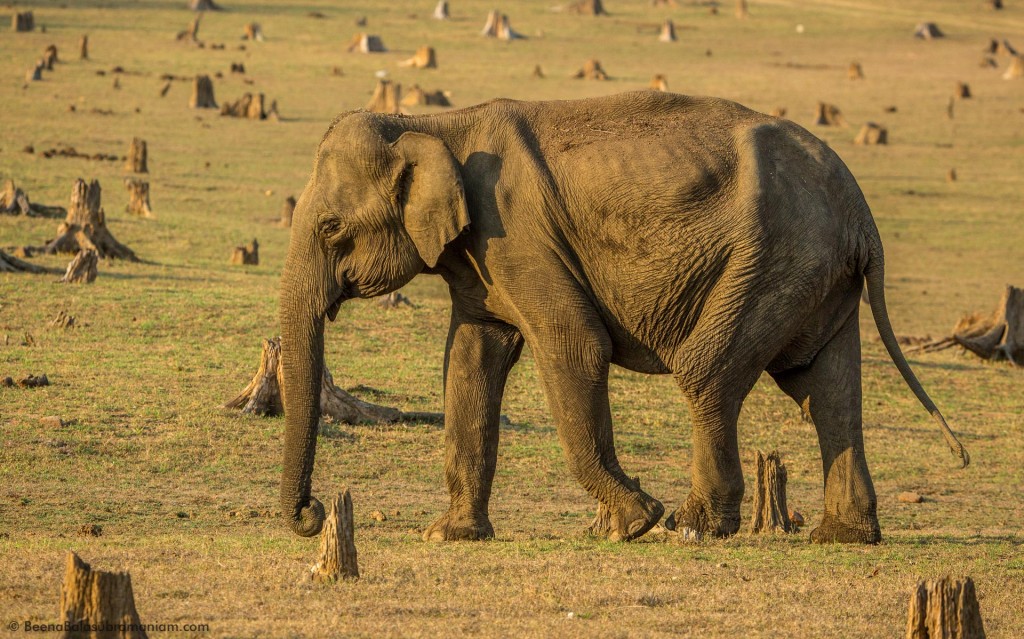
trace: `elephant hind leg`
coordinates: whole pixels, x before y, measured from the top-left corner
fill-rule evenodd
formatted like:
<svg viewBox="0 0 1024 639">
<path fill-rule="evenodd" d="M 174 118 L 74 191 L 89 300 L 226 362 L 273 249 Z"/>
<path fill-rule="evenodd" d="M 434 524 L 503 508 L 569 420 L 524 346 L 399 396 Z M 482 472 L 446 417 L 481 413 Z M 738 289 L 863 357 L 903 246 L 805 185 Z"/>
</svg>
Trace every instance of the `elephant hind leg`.
<svg viewBox="0 0 1024 639">
<path fill-rule="evenodd" d="M 855 307 L 839 331 L 817 354 L 808 366 L 772 374 L 779 387 L 796 402 L 815 426 L 823 462 L 825 505 L 823 521 L 810 535 L 813 542 L 878 543 L 881 537 L 877 516 L 877 500 L 865 458 L 862 427 L 860 338 L 857 313 Z"/>
</svg>

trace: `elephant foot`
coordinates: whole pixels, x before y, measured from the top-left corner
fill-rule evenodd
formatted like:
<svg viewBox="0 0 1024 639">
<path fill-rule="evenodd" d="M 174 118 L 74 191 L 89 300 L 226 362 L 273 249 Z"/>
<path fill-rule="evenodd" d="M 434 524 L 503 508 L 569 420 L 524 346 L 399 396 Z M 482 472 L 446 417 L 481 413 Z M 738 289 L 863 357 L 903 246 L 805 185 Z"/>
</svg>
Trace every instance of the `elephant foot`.
<svg viewBox="0 0 1024 639">
<path fill-rule="evenodd" d="M 449 511 L 428 527 L 423 535 L 424 541 L 473 541 L 490 539 L 494 537 L 494 531 L 492 525 L 486 516 L 461 515 Z"/>
<path fill-rule="evenodd" d="M 638 538 L 650 530 L 660 519 L 664 512 L 664 507 L 660 502 L 641 491 L 635 495 L 636 499 L 625 508 L 617 511 L 602 502 L 598 502 L 598 509 L 594 520 L 587 530 L 590 535 L 606 538 L 612 541 L 628 541 Z"/>
<path fill-rule="evenodd" d="M 880 528 L 876 517 L 869 517 L 854 524 L 844 522 L 831 515 L 826 514 L 821 524 L 810 533 L 810 540 L 814 543 L 840 543 L 877 544 L 881 541 Z"/>
<path fill-rule="evenodd" d="M 721 538 L 732 536 L 738 532 L 740 525 L 739 507 L 724 508 L 717 512 L 713 511 L 709 504 L 697 498 L 691 493 L 686 500 L 665 522 L 665 528 L 682 533 L 691 533 L 698 539 L 710 536 Z"/>
</svg>

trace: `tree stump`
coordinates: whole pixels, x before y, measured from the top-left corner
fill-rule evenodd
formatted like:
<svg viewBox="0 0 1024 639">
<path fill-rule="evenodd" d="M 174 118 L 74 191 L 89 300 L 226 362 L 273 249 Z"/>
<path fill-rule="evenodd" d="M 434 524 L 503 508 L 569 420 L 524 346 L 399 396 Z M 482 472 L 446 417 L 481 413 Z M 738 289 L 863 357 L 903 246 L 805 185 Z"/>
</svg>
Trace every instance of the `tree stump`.
<svg viewBox="0 0 1024 639">
<path fill-rule="evenodd" d="M 575 73 L 572 77 L 578 79 L 596 80 L 603 81 L 608 79 L 608 76 L 601 66 L 600 62 L 595 59 L 589 59 L 580 70 Z"/>
<path fill-rule="evenodd" d="M 236 246 L 233 251 L 230 263 L 237 265 L 258 265 L 259 261 L 258 250 L 259 246 L 258 241 L 254 238 L 250 244 L 246 246 Z"/>
<path fill-rule="evenodd" d="M 957 82 L 954 86 L 953 97 L 957 99 L 969 99 L 973 97 L 968 83 L 961 82 Z"/>
<path fill-rule="evenodd" d="M 918 582 L 910 596 L 906 634 L 906 639 L 985 639 L 985 634 L 974 584 L 970 577 L 954 578 L 948 576 L 943 578 Z"/>
<path fill-rule="evenodd" d="M 222 7 L 212 0 L 190 0 L 190 9 L 194 11 L 223 11 Z"/>
<path fill-rule="evenodd" d="M 283 403 L 281 391 L 283 387 L 283 369 L 280 359 L 280 337 L 264 340 L 260 365 L 256 374 L 247 387 L 236 397 L 225 404 L 224 408 L 241 409 L 242 413 L 264 416 L 275 416 L 283 414 Z M 323 369 L 320 400 L 321 413 L 337 422 L 349 424 L 397 422 L 405 415 L 399 410 L 362 401 L 336 386 L 325 362 Z"/>
<path fill-rule="evenodd" d="M 608 15 L 604 8 L 601 0 L 581 0 L 581 1 L 573 3 L 568 6 L 568 12 L 576 14 L 597 16 L 602 15 Z"/>
<path fill-rule="evenodd" d="M 815 125 L 836 126 L 845 126 L 846 122 L 844 117 L 838 107 L 834 105 L 822 102 L 818 102 L 815 120 Z"/>
<path fill-rule="evenodd" d="M 349 489 L 345 486 L 341 493 L 332 500 L 331 509 L 324 522 L 320 537 L 320 560 L 310 568 L 312 580 L 321 583 L 333 583 L 341 579 L 359 579 L 357 556 L 354 540 L 353 506 Z"/>
<path fill-rule="evenodd" d="M 995 361 L 1006 360 L 1016 366 L 1024 366 L 1024 289 L 1007 285 L 995 310 L 989 315 L 973 314 L 961 319 L 953 329 L 953 338 L 954 342 L 984 359 Z"/>
<path fill-rule="evenodd" d="M 735 15 L 737 19 L 746 19 L 749 15 L 748 5 L 747 0 L 737 0 L 735 10 Z"/>
<path fill-rule="evenodd" d="M 950 168 L 947 172 L 946 178 L 947 182 L 953 182 L 957 181 L 957 172 L 955 168 Z"/>
<path fill-rule="evenodd" d="M 16 32 L 30 32 L 34 30 L 34 19 L 33 12 L 28 11 L 26 12 L 15 13 L 12 17 L 12 30 Z"/>
<path fill-rule="evenodd" d="M 73 187 L 70 204 L 64 223 L 58 228 L 57 237 L 44 247 L 44 253 L 51 254 L 77 253 L 83 249 L 93 249 L 102 259 L 113 258 L 139 261 L 135 254 L 128 248 L 117 241 L 109 231 L 105 223 L 105 214 L 100 204 L 101 190 L 98 180 L 93 180 L 87 185 L 83 179 L 77 179 Z"/>
<path fill-rule="evenodd" d="M 23 261 L 0 250 L 0 272 L 16 272 L 39 273 L 43 273 L 50 272 L 46 268 Z"/>
<path fill-rule="evenodd" d="M 669 88 L 666 76 L 662 74 L 655 74 L 651 80 L 649 86 L 652 89 L 663 92 L 668 92 Z"/>
<path fill-rule="evenodd" d="M 399 66 L 423 69 L 428 68 L 437 68 L 436 55 L 434 48 L 429 46 L 423 46 L 419 48 L 414 56 L 404 61 L 399 62 Z"/>
<path fill-rule="evenodd" d="M 390 80 L 380 79 L 374 91 L 372 98 L 365 108 L 367 111 L 381 113 L 395 114 L 400 113 L 401 85 L 394 83 Z"/>
<path fill-rule="evenodd" d="M 851 62 L 848 68 L 848 79 L 853 80 L 860 80 L 865 78 L 863 71 L 862 66 L 859 62 Z"/>
<path fill-rule="evenodd" d="M 525 37 L 515 31 L 511 28 L 508 16 L 496 10 L 492 10 L 489 14 L 486 22 L 481 34 L 486 37 L 492 37 L 503 40 L 510 41 L 516 39 L 524 39 Z"/>
<path fill-rule="evenodd" d="M 41 205 L 31 202 L 25 192 L 16 186 L 12 180 L 6 180 L 0 195 L 0 213 L 15 215 L 50 217 L 65 217 L 68 211 L 62 207 Z"/>
<path fill-rule="evenodd" d="M 35 81 L 42 81 L 42 72 L 45 68 L 45 62 L 41 59 L 36 62 L 35 66 L 26 73 L 26 81 L 30 82 Z"/>
<path fill-rule="evenodd" d="M 944 37 L 944 35 L 935 23 L 929 22 L 924 22 L 917 25 L 915 29 L 914 37 L 921 39 L 930 40 Z"/>
<path fill-rule="evenodd" d="M 245 93 L 240 99 L 234 102 L 226 102 L 221 106 L 220 115 L 223 116 L 236 117 L 255 120 L 264 120 L 268 118 L 268 112 L 264 109 L 265 97 L 262 93 L 255 94 L 249 93 Z M 272 112 L 276 114 L 276 103 L 272 108 Z"/>
<path fill-rule="evenodd" d="M 410 299 L 406 296 L 397 291 L 395 291 L 380 297 L 379 306 L 386 309 L 392 309 L 404 305 L 415 308 Z"/>
<path fill-rule="evenodd" d="M 793 531 L 786 502 L 786 488 L 787 476 L 785 467 L 781 462 L 779 454 L 776 450 L 766 456 L 761 451 L 757 451 L 756 484 L 753 503 L 753 515 L 751 525 L 751 533 L 775 532 L 780 531 L 788 533 Z"/>
<path fill-rule="evenodd" d="M 534 68 L 532 73 L 532 77 L 542 79 L 546 76 L 545 75 L 541 66 L 541 65 L 537 64 Z"/>
<path fill-rule="evenodd" d="M 673 21 L 668 18 L 662 26 L 658 41 L 668 43 L 675 42 L 678 40 Z"/>
<path fill-rule="evenodd" d="M 447 0 L 440 0 L 436 6 L 432 16 L 434 19 L 441 20 L 446 20 L 450 19 L 449 4 Z"/>
<path fill-rule="evenodd" d="M 853 142 L 858 145 L 883 145 L 887 144 L 887 129 L 873 122 L 869 122 L 864 124 Z"/>
<path fill-rule="evenodd" d="M 142 625 L 135 606 L 130 574 L 126 572 L 110 572 L 94 570 L 73 552 L 67 554 L 66 568 L 60 594 L 60 623 L 66 626 L 84 628 L 76 630 L 65 630 L 62 639 L 87 639 L 93 637 L 118 637 L 122 639 L 146 639 L 147 635 Z M 113 631 L 92 631 L 87 628 L 94 627 L 115 626 L 121 629 Z"/>
<path fill-rule="evenodd" d="M 96 279 L 97 275 L 98 256 L 96 251 L 91 249 L 84 249 L 79 251 L 67 266 L 65 274 L 59 282 L 62 283 L 91 283 Z"/>
<path fill-rule="evenodd" d="M 81 36 L 79 44 L 80 56 L 81 60 L 89 60 L 88 47 L 88 35 L 86 34 Z"/>
<path fill-rule="evenodd" d="M 297 202 L 294 196 L 287 196 L 282 207 L 279 224 L 283 227 L 290 228 L 295 207 Z"/>
<path fill-rule="evenodd" d="M 243 39 L 253 41 L 263 42 L 264 38 L 261 27 L 258 23 L 248 23 L 245 28 Z"/>
<path fill-rule="evenodd" d="M 208 75 L 199 75 L 194 79 L 192 93 L 189 104 L 190 108 L 212 108 L 216 109 L 217 105 L 214 98 L 214 91 L 212 81 Z"/>
<path fill-rule="evenodd" d="M 787 111 L 786 107 L 779 106 L 779 107 L 774 108 L 770 114 L 774 117 L 785 117 Z"/>
<path fill-rule="evenodd" d="M 49 44 L 45 50 L 42 59 L 45 65 L 46 70 L 53 70 L 53 65 L 59 61 L 57 47 L 53 44 Z"/>
<path fill-rule="evenodd" d="M 153 213 L 151 209 L 149 198 L 149 182 L 136 178 L 125 178 L 124 183 L 129 195 L 129 201 L 126 207 L 126 212 L 144 217 L 152 217 Z"/>
<path fill-rule="evenodd" d="M 129 147 L 124 170 L 136 173 L 148 173 L 147 160 L 147 143 L 140 138 L 134 137 L 131 142 Z"/>
<path fill-rule="evenodd" d="M 451 104 L 448 98 L 443 91 L 437 90 L 432 92 L 423 90 L 418 85 L 414 85 L 400 102 L 401 106 L 414 106 L 423 105 L 449 107 Z"/>
<path fill-rule="evenodd" d="M 1014 56 L 1010 64 L 1002 77 L 1007 80 L 1014 79 L 1018 79 L 1024 77 L 1024 57 Z"/>
<path fill-rule="evenodd" d="M 65 311 L 61 310 L 50 322 L 50 326 L 62 329 L 67 329 L 74 328 L 76 319 Z"/>
<path fill-rule="evenodd" d="M 191 43 L 198 43 L 198 32 L 200 27 L 202 14 L 199 14 L 193 19 L 185 30 L 181 31 L 176 34 L 176 40 Z"/>
<path fill-rule="evenodd" d="M 380 37 L 378 36 L 365 33 L 357 33 L 351 40 L 347 49 L 348 52 L 358 51 L 362 53 L 368 53 L 387 52 Z"/>
</svg>

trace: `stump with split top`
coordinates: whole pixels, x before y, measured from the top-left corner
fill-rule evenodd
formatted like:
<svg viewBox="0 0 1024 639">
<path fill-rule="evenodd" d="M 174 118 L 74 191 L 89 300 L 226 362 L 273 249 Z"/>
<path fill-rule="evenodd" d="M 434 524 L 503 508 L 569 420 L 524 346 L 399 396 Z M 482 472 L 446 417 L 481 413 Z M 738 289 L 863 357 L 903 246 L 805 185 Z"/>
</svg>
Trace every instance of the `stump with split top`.
<svg viewBox="0 0 1024 639">
<path fill-rule="evenodd" d="M 130 143 L 125 165 L 125 170 L 136 173 L 148 173 L 147 158 L 147 145 L 145 141 L 135 136 Z"/>
<path fill-rule="evenodd" d="M 110 572 L 94 570 L 73 552 L 68 552 L 64 577 L 60 593 L 60 623 L 70 628 L 81 628 L 113 626 L 120 630 L 105 632 L 92 632 L 88 630 L 64 630 L 63 639 L 72 639 L 96 637 L 118 637 L 124 639 L 146 639 L 147 635 L 141 623 L 134 601 L 131 579 L 129 572 Z"/>
<path fill-rule="evenodd" d="M 91 283 L 96 279 L 98 272 L 98 256 L 96 251 L 91 249 L 83 249 L 78 252 L 68 265 L 65 274 L 59 283 Z"/>
<path fill-rule="evenodd" d="M 126 212 L 144 217 L 152 217 L 153 215 L 150 204 L 149 195 L 149 182 L 136 178 L 126 178 L 124 182 L 129 195 L 129 201 L 126 207 Z"/>
<path fill-rule="evenodd" d="M 774 451 L 766 456 L 763 452 L 757 450 L 756 475 L 756 484 L 754 496 L 751 533 L 778 532 L 794 532 L 786 502 L 786 492 L 787 474 L 778 452 Z"/>
<path fill-rule="evenodd" d="M 345 487 L 341 493 L 332 500 L 331 510 L 326 518 L 321 532 L 320 555 L 319 561 L 311 567 L 311 580 L 323 583 L 332 583 L 342 579 L 359 579 L 357 555 L 354 540 L 353 505 L 349 489 Z"/>
<path fill-rule="evenodd" d="M 910 596 L 906 634 L 906 639 L 985 639 L 985 633 L 973 581 L 970 577 L 954 578 L 948 576 L 943 578 L 918 582 Z"/>
</svg>

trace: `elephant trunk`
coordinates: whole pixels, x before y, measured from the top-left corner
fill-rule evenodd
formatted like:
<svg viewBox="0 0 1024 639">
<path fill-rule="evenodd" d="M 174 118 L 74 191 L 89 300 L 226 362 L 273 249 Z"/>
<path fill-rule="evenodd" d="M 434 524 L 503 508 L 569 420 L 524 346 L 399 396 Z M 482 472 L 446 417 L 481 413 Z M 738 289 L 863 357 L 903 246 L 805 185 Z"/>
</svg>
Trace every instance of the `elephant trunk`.
<svg viewBox="0 0 1024 639">
<path fill-rule="evenodd" d="M 280 319 L 282 332 L 281 345 L 281 360 L 283 368 L 282 390 L 286 427 L 281 493 L 282 512 L 294 533 L 307 538 L 319 534 L 325 518 L 324 506 L 311 494 L 311 483 L 321 411 L 320 401 L 323 367 L 325 305 L 322 301 L 324 288 L 307 262 L 297 269 L 295 263 L 309 258 L 294 259 L 290 254 L 282 283 Z"/>
</svg>

